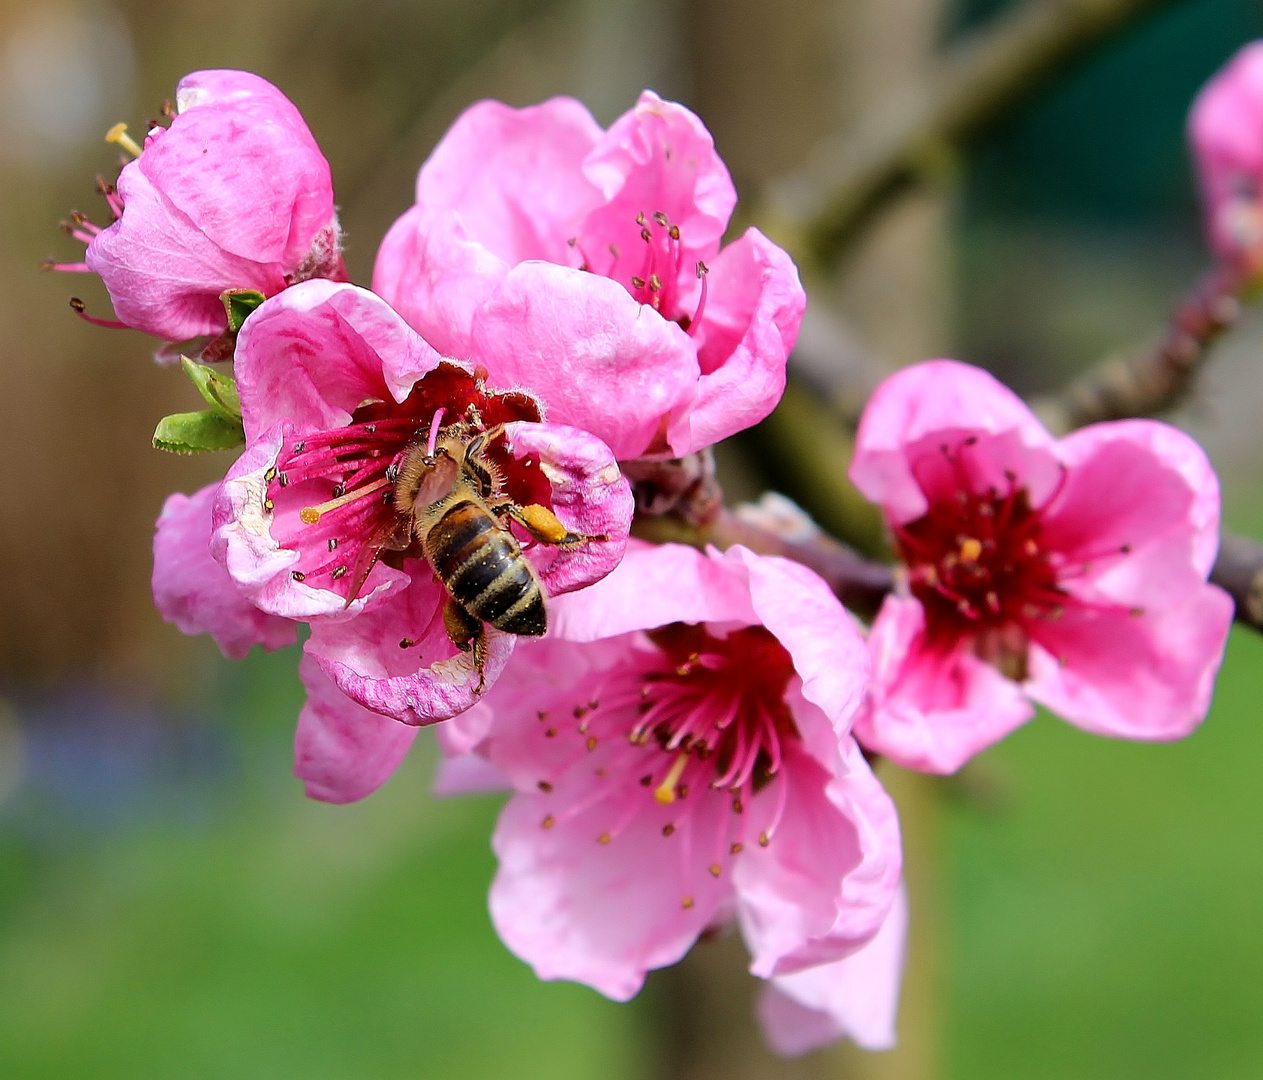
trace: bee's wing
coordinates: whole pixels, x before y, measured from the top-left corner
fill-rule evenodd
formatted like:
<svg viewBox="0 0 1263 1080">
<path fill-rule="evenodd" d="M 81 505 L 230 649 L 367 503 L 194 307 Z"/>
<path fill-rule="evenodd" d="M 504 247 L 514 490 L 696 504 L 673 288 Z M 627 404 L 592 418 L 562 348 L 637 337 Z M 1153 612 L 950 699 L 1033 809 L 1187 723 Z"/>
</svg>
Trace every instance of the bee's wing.
<svg viewBox="0 0 1263 1080">
<path fill-rule="evenodd" d="M 401 551 L 408 548 L 412 541 L 412 517 L 400 516 L 383 523 L 359 550 L 351 577 L 351 586 L 346 599 L 346 607 L 350 605 L 357 597 L 372 570 L 385 551 Z"/>
</svg>

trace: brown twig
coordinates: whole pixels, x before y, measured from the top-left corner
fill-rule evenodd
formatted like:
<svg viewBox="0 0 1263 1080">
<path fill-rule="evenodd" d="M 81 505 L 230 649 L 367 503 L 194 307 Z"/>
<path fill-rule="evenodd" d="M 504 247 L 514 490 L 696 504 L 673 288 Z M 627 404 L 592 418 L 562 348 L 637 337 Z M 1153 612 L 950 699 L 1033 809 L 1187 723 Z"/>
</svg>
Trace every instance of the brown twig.
<svg viewBox="0 0 1263 1080">
<path fill-rule="evenodd" d="M 846 240 L 871 213 L 906 185 L 943 172 L 959 143 L 977 134 L 1044 84 L 1073 59 L 1140 16 L 1151 13 L 1171 0 L 1024 0 L 951 49 L 925 82 L 866 117 L 850 132 L 829 137 L 817 146 L 803 167 L 771 186 L 766 214 L 760 217 L 800 255 L 812 255 L 826 265 Z"/>
<path fill-rule="evenodd" d="M 1220 548 L 1210 579 L 1230 594 L 1236 606 L 1235 615 L 1236 620 L 1258 631 L 1263 631 L 1263 543 L 1232 534 L 1222 534 Z"/>
<path fill-rule="evenodd" d="M 1212 345 L 1239 317 L 1244 282 L 1240 275 L 1221 268 L 1208 274 L 1178 305 L 1161 337 L 1147 348 L 1105 360 L 1103 364 L 1073 382 L 1062 394 L 1037 400 L 1032 405 L 1050 429 L 1060 434 L 1094 422 L 1157 414 L 1175 406 L 1187 392 L 1194 377 L 1209 354 Z"/>
</svg>

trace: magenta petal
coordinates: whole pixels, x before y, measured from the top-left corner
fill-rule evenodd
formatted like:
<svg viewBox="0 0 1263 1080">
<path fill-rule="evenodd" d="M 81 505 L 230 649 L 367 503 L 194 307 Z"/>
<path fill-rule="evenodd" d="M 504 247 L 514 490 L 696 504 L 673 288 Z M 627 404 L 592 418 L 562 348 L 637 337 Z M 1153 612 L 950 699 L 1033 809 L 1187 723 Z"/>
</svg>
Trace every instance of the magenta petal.
<svg viewBox="0 0 1263 1080">
<path fill-rule="evenodd" d="M 610 449 L 596 437 L 578 429 L 559 425 L 518 422 L 509 425 L 506 432 L 508 444 L 515 457 L 534 456 L 551 485 L 552 509 L 560 521 L 574 533 L 608 538 L 583 544 L 568 550 L 536 542 L 528 547 L 529 557 L 548 596 L 554 596 L 589 585 L 607 575 L 624 557 L 634 506 L 630 485 L 622 475 Z"/>
<path fill-rule="evenodd" d="M 764 419 L 773 409 L 784 392 L 787 357 L 794 347 L 807 299 L 790 256 L 752 227 L 738 240 L 724 248 L 709 269 L 707 302 L 698 334 L 701 377 L 693 407 L 681 422 L 687 431 L 672 431 L 670 440 L 674 451 L 679 455 L 710 446 Z"/>
<path fill-rule="evenodd" d="M 191 496 L 175 493 L 167 499 L 156 526 L 152 587 L 155 604 L 164 618 L 186 634 L 210 633 L 226 657 L 242 659 L 256 642 L 269 651 L 295 643 L 297 626 L 290 620 L 264 613 L 249 601 L 210 552 L 211 511 L 218 485 L 211 484 Z"/>
<path fill-rule="evenodd" d="M 877 935 L 858 951 L 843 959 L 772 980 L 761 995 L 756 1009 L 765 1037 L 773 1050 L 784 1057 L 796 1057 L 847 1036 L 866 1051 L 890 1050 L 896 1043 L 895 1029 L 908 919 L 906 894 L 902 889 Z"/>
<path fill-rule="evenodd" d="M 977 492 L 1007 488 L 1006 470 L 1014 473 L 1035 507 L 1041 506 L 1060 480 L 1051 437 L 1018 396 L 982 370 L 950 360 L 936 360 L 908 367 L 885 380 L 872 395 L 860 423 L 849 477 L 869 500 L 882 506 L 896 522 L 903 523 L 921 517 L 929 507 L 915 470 L 926 459 L 940 457 L 943 444 L 954 450 L 968 439 L 977 439 L 967 454 L 958 455 L 972 471 L 971 482 Z"/>
<path fill-rule="evenodd" d="M 457 211 L 467 236 L 510 265 L 533 258 L 570 265 L 573 256 L 566 242 L 573 237 L 583 214 L 600 199 L 598 190 L 581 174 L 580 163 L 602 136 L 601 129 L 582 103 L 572 98 L 559 97 L 520 110 L 490 99 L 478 102 L 461 114 L 420 170 L 416 188 L 417 204 Z"/>
<path fill-rule="evenodd" d="M 364 798 L 385 783 L 406 755 L 416 735 L 416 729 L 362 707 L 342 694 L 311 656 L 303 655 L 298 671 L 307 691 L 307 700 L 300 714 L 295 739 L 295 775 L 304 782 L 308 797 L 331 803 L 348 803 Z"/>
<path fill-rule="evenodd" d="M 408 587 L 377 606 L 361 611 L 354 619 L 315 622 L 306 649 L 344 694 L 365 707 L 411 725 L 427 725 L 456 716 L 478 702 L 478 676 L 471 653 L 459 652 L 447 637 L 441 614 L 446 591 L 427 575 L 418 575 Z M 486 688 L 492 686 L 512 654 L 514 638 L 487 626 L 489 650 L 485 668 Z"/>
<path fill-rule="evenodd" d="M 379 249 L 373 273 L 373 288 L 420 334 L 444 356 L 466 359 L 472 355 L 472 326 L 477 311 L 489 299 L 508 271 L 508 265 L 478 242 L 468 239 L 458 214 L 448 208 L 419 205 L 411 208 L 392 225 Z"/>
<path fill-rule="evenodd" d="M 884 755 L 904 767 L 932 773 L 953 773 L 978 752 L 997 742 L 1035 715 L 1020 687 L 962 646 L 947 653 L 929 649 L 924 637 L 924 609 L 916 599 L 888 596 L 870 632 L 869 646 L 874 658 L 873 681 L 868 704 L 855 721 L 854 733 L 865 748 Z"/>
<path fill-rule="evenodd" d="M 284 270 L 278 263 L 259 263 L 227 252 L 208 238 L 139 170 L 139 162 L 131 162 L 121 172 L 117 187 L 128 208 L 124 216 L 94 238 L 84 259 L 91 270 L 100 275 L 108 291 L 117 317 L 128 325 L 172 342 L 224 331 L 227 321 L 220 294 L 229 288 L 254 289 L 269 295 L 284 289 Z"/>
<path fill-rule="evenodd" d="M 647 971 L 679 961 L 710 921 L 731 886 L 712 878 L 701 859 L 691 866 L 681 865 L 678 836 L 665 840 L 661 832 L 664 813 L 636 813 L 611 844 L 597 842 L 623 809 L 608 799 L 558 817 L 546 827 L 546 796 L 518 794 L 502 813 L 491 842 L 501 864 L 489 894 L 492 919 L 503 942 L 544 980 L 569 979 L 585 983 L 613 1000 L 628 1000 L 640 989 Z M 724 798 L 702 798 L 691 819 L 694 836 L 713 835 L 718 817 L 729 812 Z M 645 798 L 643 790 L 633 785 L 634 797 Z"/>
<path fill-rule="evenodd" d="M 501 385 L 526 387 L 548 404 L 548 420 L 590 431 L 606 443 L 620 461 L 639 456 L 653 445 L 674 413 L 689 404 L 699 372 L 692 343 L 683 330 L 637 302 L 624 288 L 612 280 L 547 263 L 529 262 L 514 267 L 474 322 L 474 360 L 486 365 Z"/>
<path fill-rule="evenodd" d="M 1179 605 L 1131 613 L 1124 609 L 1092 610 L 1068 603 L 1061 619 L 1043 625 L 1030 651 L 1028 695 L 1084 730 L 1115 737 L 1163 741 L 1185 737 L 1201 723 L 1209 707 L 1235 607 L 1230 597 L 1215 585 L 1202 585 Z"/>
<path fill-rule="evenodd" d="M 1077 596 L 1111 601 L 1128 606 L 1155 606 L 1180 601 L 1206 581 L 1218 549 L 1220 504 L 1218 480 L 1202 448 L 1190 437 L 1168 425 L 1148 420 L 1132 420 L 1088 426 L 1062 440 L 1057 451 L 1068 468 L 1064 489 L 1046 511 L 1041 541 L 1062 557 L 1069 568 L 1088 567 L 1081 577 L 1068 579 L 1066 584 Z"/>
<path fill-rule="evenodd" d="M 847 737 L 842 745 L 841 772 L 830 778 L 817 760 L 800 750 L 792 750 L 785 758 L 785 778 L 770 785 L 753 800 L 749 825 L 752 835 L 767 829 L 777 783 L 788 785 L 786 806 L 768 846 L 748 845 L 733 870 L 740 923 L 752 956 L 751 973 L 766 978 L 837 960 L 854 951 L 877 933 L 894 901 L 901 875 L 901 852 L 898 819 L 893 802 L 871 772 L 854 740 Z"/>
<path fill-rule="evenodd" d="M 738 556 L 708 556 L 691 547 L 675 544 L 654 545 L 631 539 L 621 564 L 597 584 L 555 600 L 551 608 L 551 636 L 577 642 L 590 642 L 637 630 L 652 629 L 672 623 L 734 622 L 753 626 L 757 621 L 749 591 L 748 576 Z"/>
<path fill-rule="evenodd" d="M 413 331 L 380 297 L 353 285 L 314 279 L 292 287 L 262 304 L 243 325 L 236 348 L 235 368 L 247 441 L 252 444 L 263 432 L 282 419 L 292 424 L 295 435 L 347 425 L 355 409 L 367 400 L 404 400 L 417 380 L 440 364 L 440 355 Z"/>
</svg>

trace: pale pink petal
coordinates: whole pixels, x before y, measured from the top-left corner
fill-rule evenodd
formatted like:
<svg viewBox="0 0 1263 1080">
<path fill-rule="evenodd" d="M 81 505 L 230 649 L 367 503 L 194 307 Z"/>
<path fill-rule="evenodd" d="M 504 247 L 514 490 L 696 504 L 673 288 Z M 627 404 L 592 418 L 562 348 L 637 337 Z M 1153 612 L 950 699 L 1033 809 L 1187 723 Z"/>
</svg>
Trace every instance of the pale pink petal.
<svg viewBox="0 0 1263 1080">
<path fill-rule="evenodd" d="M 1035 714 L 1019 686 L 971 653 L 966 643 L 947 651 L 930 648 L 925 640 L 924 610 L 918 600 L 888 595 L 870 632 L 869 646 L 873 656 L 873 679 L 869 702 L 856 718 L 853 732 L 865 748 L 889 757 L 903 767 L 934 773 L 953 773 L 975 754 L 999 741 Z"/>
<path fill-rule="evenodd" d="M 567 979 L 583 982 L 614 1000 L 627 1000 L 639 991 L 647 971 L 679 961 L 710 922 L 731 886 L 706 872 L 706 859 L 682 859 L 681 846 L 690 840 L 684 829 L 666 839 L 661 830 L 671 811 L 646 799 L 643 790 L 633 784 L 633 797 L 646 804 L 607 844 L 600 841 L 627 811 L 613 799 L 554 811 L 555 799 L 546 795 L 516 795 L 503 810 L 491 842 L 500 864 L 489 898 L 492 921 L 504 943 L 544 980 Z M 706 837 L 716 832 L 718 816 L 729 814 L 724 798 L 702 798 L 691 814 L 692 832 Z"/>
<path fill-rule="evenodd" d="M 841 748 L 842 772 L 831 777 L 814 758 L 794 747 L 785 755 L 785 779 L 772 782 L 751 801 L 748 836 L 769 835 L 769 843 L 748 843 L 735 864 L 734 879 L 741 927 L 752 956 L 750 972 L 765 979 L 845 957 L 876 935 L 895 898 L 902 868 L 898 818 L 893 802 L 871 772 L 854 740 L 846 738 Z M 774 828 L 777 786 L 788 785 L 784 809 Z"/>
<path fill-rule="evenodd" d="M 679 420 L 688 430 L 671 433 L 672 446 L 681 454 L 710 446 L 764 419 L 776 405 L 784 390 L 787 358 L 795 343 L 807 300 L 790 256 L 752 227 L 738 240 L 724 248 L 710 268 L 707 280 L 707 299 L 700 327 L 695 329 L 701 375 L 692 409 Z"/>
<path fill-rule="evenodd" d="M 292 287 L 262 304 L 241 329 L 236 349 L 235 369 L 248 444 L 281 419 L 291 423 L 295 435 L 344 426 L 358 406 L 369 400 L 404 400 L 417 380 L 440 364 L 440 355 L 420 337 L 379 297 L 354 285 L 314 279 Z"/>
<path fill-rule="evenodd" d="M 556 599 L 551 606 L 551 636 L 573 641 L 593 641 L 637 630 L 651 629 L 677 622 L 696 624 L 706 622 L 754 624 L 758 621 L 751 602 L 747 574 L 738 555 L 709 557 L 693 548 L 676 544 L 655 545 L 631 539 L 621 564 L 602 580 L 582 590 Z"/>
<path fill-rule="evenodd" d="M 431 793 L 437 797 L 505 792 L 511 789 L 511 784 L 501 770 L 485 759 L 474 754 L 467 754 L 444 758 L 439 761 Z"/>
<path fill-rule="evenodd" d="M 307 700 L 300 714 L 295 739 L 295 775 L 303 781 L 308 797 L 331 803 L 348 803 L 364 798 L 379 787 L 392 775 L 411 747 L 417 729 L 362 707 L 342 694 L 311 656 L 304 654 L 299 666 L 299 673 L 307 692 Z"/>
<path fill-rule="evenodd" d="M 636 302 L 617 282 L 547 263 L 530 262 L 514 267 L 474 321 L 473 359 L 494 371 L 502 385 L 527 387 L 547 404 L 549 420 L 590 431 L 606 443 L 620 461 L 636 457 L 660 441 L 673 413 L 689 405 L 699 373 L 692 343 L 683 329 Z"/>
<path fill-rule="evenodd" d="M 417 204 L 457 211 L 467 236 L 510 265 L 532 258 L 578 266 L 568 246 L 584 213 L 600 199 L 599 191 L 582 175 L 580 163 L 602 136 L 601 129 L 584 106 L 573 98 L 557 97 L 536 106 L 518 109 L 490 99 L 473 104 L 457 119 L 421 169 L 416 186 Z"/>
<path fill-rule="evenodd" d="M 740 563 L 747 571 L 752 605 L 758 622 L 767 628 L 789 652 L 802 685 L 803 697 L 822 710 L 832 725 L 836 739 L 848 734 L 852 719 L 863 699 L 869 683 L 871 664 L 868 649 L 855 623 L 822 579 L 805 567 L 783 559 L 758 555 L 737 544 L 722 555 L 726 564 Z"/>
<path fill-rule="evenodd" d="M 1027 489 L 1032 506 L 1039 507 L 1053 493 L 1060 478 L 1051 436 L 1019 398 L 985 371 L 950 360 L 935 360 L 904 369 L 883 382 L 870 399 L 860 423 L 849 477 L 869 500 L 882 506 L 894 521 L 902 523 L 921 517 L 929 508 L 924 487 L 939 472 L 950 472 L 953 459 L 967 470 L 969 485 L 979 494 L 991 487 L 1007 491 L 1006 471 L 1015 475 L 1019 486 Z M 944 447 L 953 457 L 949 461 L 943 453 Z M 934 470 L 928 475 L 918 475 L 925 469 Z"/>
<path fill-rule="evenodd" d="M 127 207 L 125 216 L 94 238 L 84 259 L 91 270 L 100 275 L 108 291 L 117 317 L 129 326 L 174 342 L 223 331 L 228 323 L 220 294 L 227 289 L 253 289 L 269 295 L 284 289 L 284 270 L 278 263 L 261 263 L 228 253 L 200 232 L 139 170 L 137 161 L 123 168 L 116 186 Z"/>
<path fill-rule="evenodd" d="M 472 327 L 477 311 L 486 303 L 509 270 L 508 264 L 477 242 L 468 238 L 459 216 L 448 208 L 417 204 L 395 221 L 379 248 L 373 275 L 373 287 L 419 334 L 445 356 L 466 359 L 472 356 Z M 498 372 L 492 371 L 492 383 L 499 382 Z"/>
<path fill-rule="evenodd" d="M 1088 731 L 1121 738 L 1164 741 L 1185 737 L 1201 723 L 1208 710 L 1234 610 L 1233 600 L 1215 585 L 1202 585 L 1181 604 L 1130 613 L 1124 609 L 1090 610 L 1068 603 L 1060 620 L 1043 622 L 1030 649 L 1028 695 L 1057 714 Z"/>
<path fill-rule="evenodd" d="M 278 262 L 292 270 L 302 263 L 319 231 L 335 218 L 330 168 L 296 109 L 271 84 L 242 72 L 201 72 L 183 80 L 176 95 L 183 105 L 168 130 L 149 140 L 136 166 L 202 234 L 227 252 L 258 262 Z"/>
<path fill-rule="evenodd" d="M 906 892 L 902 889 L 877 935 L 859 950 L 844 959 L 771 980 L 760 996 L 757 1011 L 765 1037 L 774 1051 L 786 1057 L 798 1056 L 846 1037 L 868 1051 L 890 1050 L 896 1043 L 895 1027 L 903 965 L 908 916 Z"/>
<path fill-rule="evenodd" d="M 269 502 L 267 476 L 274 468 L 284 442 L 293 440 L 293 428 L 284 420 L 255 438 L 230 469 L 218 491 L 212 511 L 211 553 L 241 590 L 261 610 L 290 619 L 347 618 L 408 587 L 409 575 L 379 562 L 373 568 L 358 597 L 348 605 L 344 597 L 334 590 L 311 586 L 293 575 L 297 570 L 328 559 L 322 541 L 304 545 L 298 505 L 291 498 L 283 505 Z M 294 537 L 293 546 L 284 546 L 279 537 Z"/>
<path fill-rule="evenodd" d="M 576 534 L 607 538 L 577 545 L 569 549 L 540 543 L 529 544 L 528 555 L 549 598 L 589 585 L 607 575 L 623 558 L 634 508 L 630 485 L 622 475 L 610 449 L 596 437 L 578 429 L 555 424 L 515 423 L 508 425 L 505 438 L 516 458 L 534 457 L 551 485 L 552 509 L 562 524 Z"/>
<path fill-rule="evenodd" d="M 698 117 L 685 108 L 645 90 L 635 107 L 612 125 L 584 161 L 583 172 L 603 193 L 605 201 L 588 215 L 579 232 L 583 252 L 595 272 L 610 276 L 629 288 L 632 276 L 642 272 L 641 218 L 660 213 L 679 229 L 683 268 L 691 274 L 698 260 L 710 261 L 717 252 L 736 201 L 736 192 L 725 165 L 715 150 L 711 136 Z M 663 278 L 680 270 L 657 268 Z M 610 251 L 610 244 L 620 252 L 616 258 Z"/>
<path fill-rule="evenodd" d="M 210 633 L 226 657 L 242 659 L 256 642 L 270 651 L 296 642 L 296 623 L 263 612 L 250 602 L 210 553 L 211 511 L 218 485 L 211 484 L 191 496 L 175 493 L 167 499 L 156 526 L 152 586 L 155 604 L 163 618 L 187 634 Z"/>
<path fill-rule="evenodd" d="M 324 620 L 314 623 L 306 648 L 341 691 L 359 704 L 407 724 L 426 725 L 451 718 L 477 704 L 479 678 L 471 653 L 460 652 L 447 636 L 441 613 L 447 592 L 427 574 L 417 574 L 407 588 L 348 620 Z M 513 652 L 514 637 L 487 626 L 488 654 L 485 666 L 485 687 L 491 688 Z"/>
<path fill-rule="evenodd" d="M 1057 452 L 1068 467 L 1064 488 L 1046 510 L 1040 541 L 1069 565 L 1063 584 L 1077 596 L 1135 606 L 1156 606 L 1181 601 L 1205 582 L 1217 552 L 1220 502 L 1218 480 L 1204 452 L 1193 439 L 1171 426 L 1148 420 L 1130 420 L 1087 427 L 1060 441 Z"/>
</svg>

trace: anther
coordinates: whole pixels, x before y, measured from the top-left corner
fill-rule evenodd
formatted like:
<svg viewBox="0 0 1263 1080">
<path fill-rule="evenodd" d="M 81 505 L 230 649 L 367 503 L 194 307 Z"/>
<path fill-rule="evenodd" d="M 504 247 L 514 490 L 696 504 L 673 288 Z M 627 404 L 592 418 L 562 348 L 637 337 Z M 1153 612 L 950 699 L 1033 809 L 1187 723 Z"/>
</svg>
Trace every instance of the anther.
<svg viewBox="0 0 1263 1080">
<path fill-rule="evenodd" d="M 675 827 L 673 824 L 669 823 L 662 827 L 662 835 L 665 837 L 669 837 L 675 832 Z"/>
<path fill-rule="evenodd" d="M 676 801 L 676 786 L 687 765 L 689 755 L 685 752 L 681 752 L 676 757 L 667 775 L 655 790 L 654 797 L 659 804 L 670 805 Z"/>
<path fill-rule="evenodd" d="M 682 899 L 681 904 L 682 908 L 686 910 L 691 909 L 694 905 L 694 899 L 690 896 L 686 896 Z"/>
<path fill-rule="evenodd" d="M 718 878 L 721 873 L 721 868 L 719 864 L 710 864 L 709 871 L 713 877 Z"/>
<path fill-rule="evenodd" d="M 540 791 L 546 794 L 551 793 L 554 789 L 553 785 L 549 782 L 544 780 L 540 780 L 537 785 Z"/>
<path fill-rule="evenodd" d="M 275 509 L 273 500 L 266 498 L 263 504 L 265 511 L 271 513 Z"/>
<path fill-rule="evenodd" d="M 652 781 L 653 779 L 652 774 L 646 774 L 645 776 L 641 777 L 639 782 L 641 786 L 648 787 L 652 785 Z"/>
<path fill-rule="evenodd" d="M 264 477 L 265 482 L 270 482 L 277 476 L 277 470 L 275 466 L 271 467 L 265 472 Z"/>
<path fill-rule="evenodd" d="M 636 217 L 636 224 L 643 227 L 646 221 L 645 216 L 643 212 L 639 212 Z"/>
<path fill-rule="evenodd" d="M 982 552 L 982 545 L 980 541 L 972 537 L 967 537 L 960 542 L 960 556 L 962 560 L 967 563 L 971 563 L 976 562 Z"/>
<path fill-rule="evenodd" d="M 652 242 L 652 235 L 649 229 L 646 227 L 641 229 L 641 239 L 648 243 Z"/>
<path fill-rule="evenodd" d="M 635 289 L 643 289 L 646 283 L 644 279 L 638 276 L 633 276 L 631 279 L 631 283 Z"/>
<path fill-rule="evenodd" d="M 555 738 L 557 734 L 557 729 L 551 727 L 546 729 L 544 734 L 546 738 Z"/>
<path fill-rule="evenodd" d="M 334 551 L 338 545 L 338 539 L 330 537 L 328 541 L 327 546 L 330 552 Z"/>
<path fill-rule="evenodd" d="M 405 637 L 400 640 L 399 645 L 400 649 L 408 649 L 415 645 L 414 639 Z"/>
<path fill-rule="evenodd" d="M 602 845 L 609 845 L 612 836 L 607 832 L 604 833 L 600 834 L 597 839 L 598 843 Z"/>
<path fill-rule="evenodd" d="M 305 581 L 305 574 L 299 571 L 292 571 L 292 577 L 295 582 L 301 583 Z"/>
<path fill-rule="evenodd" d="M 743 849 L 743 844 L 739 842 L 733 842 L 730 848 L 730 853 L 734 855 L 741 853 Z"/>
<path fill-rule="evenodd" d="M 348 568 L 344 565 L 336 567 L 331 574 L 332 579 L 337 580 L 345 576 Z"/>
<path fill-rule="evenodd" d="M 675 225 L 671 225 L 668 231 L 668 234 L 671 240 L 675 241 L 679 241 L 681 237 L 681 233 L 679 227 Z"/>
<path fill-rule="evenodd" d="M 767 832 L 761 832 L 758 839 L 760 846 L 767 847 L 770 842 L 770 838 Z"/>
<path fill-rule="evenodd" d="M 541 823 L 541 828 L 546 829 L 552 828 L 556 824 L 555 817 L 550 814 L 545 817 Z"/>
<path fill-rule="evenodd" d="M 593 736 L 589 736 L 586 741 L 585 745 L 588 752 L 591 752 L 595 750 L 598 744 L 597 738 Z"/>
<path fill-rule="evenodd" d="M 657 292 L 662 290 L 662 282 L 660 277 L 656 274 L 651 274 L 648 280 L 649 287 L 652 292 Z"/>
<path fill-rule="evenodd" d="M 669 220 L 666 214 L 661 211 L 656 211 L 653 215 L 654 220 L 661 226 L 665 228 L 669 225 Z"/>
<path fill-rule="evenodd" d="M 142 153 L 142 149 L 127 133 L 127 124 L 120 122 L 109 129 L 105 137 L 105 141 L 118 145 L 133 156 L 138 158 Z"/>
</svg>

